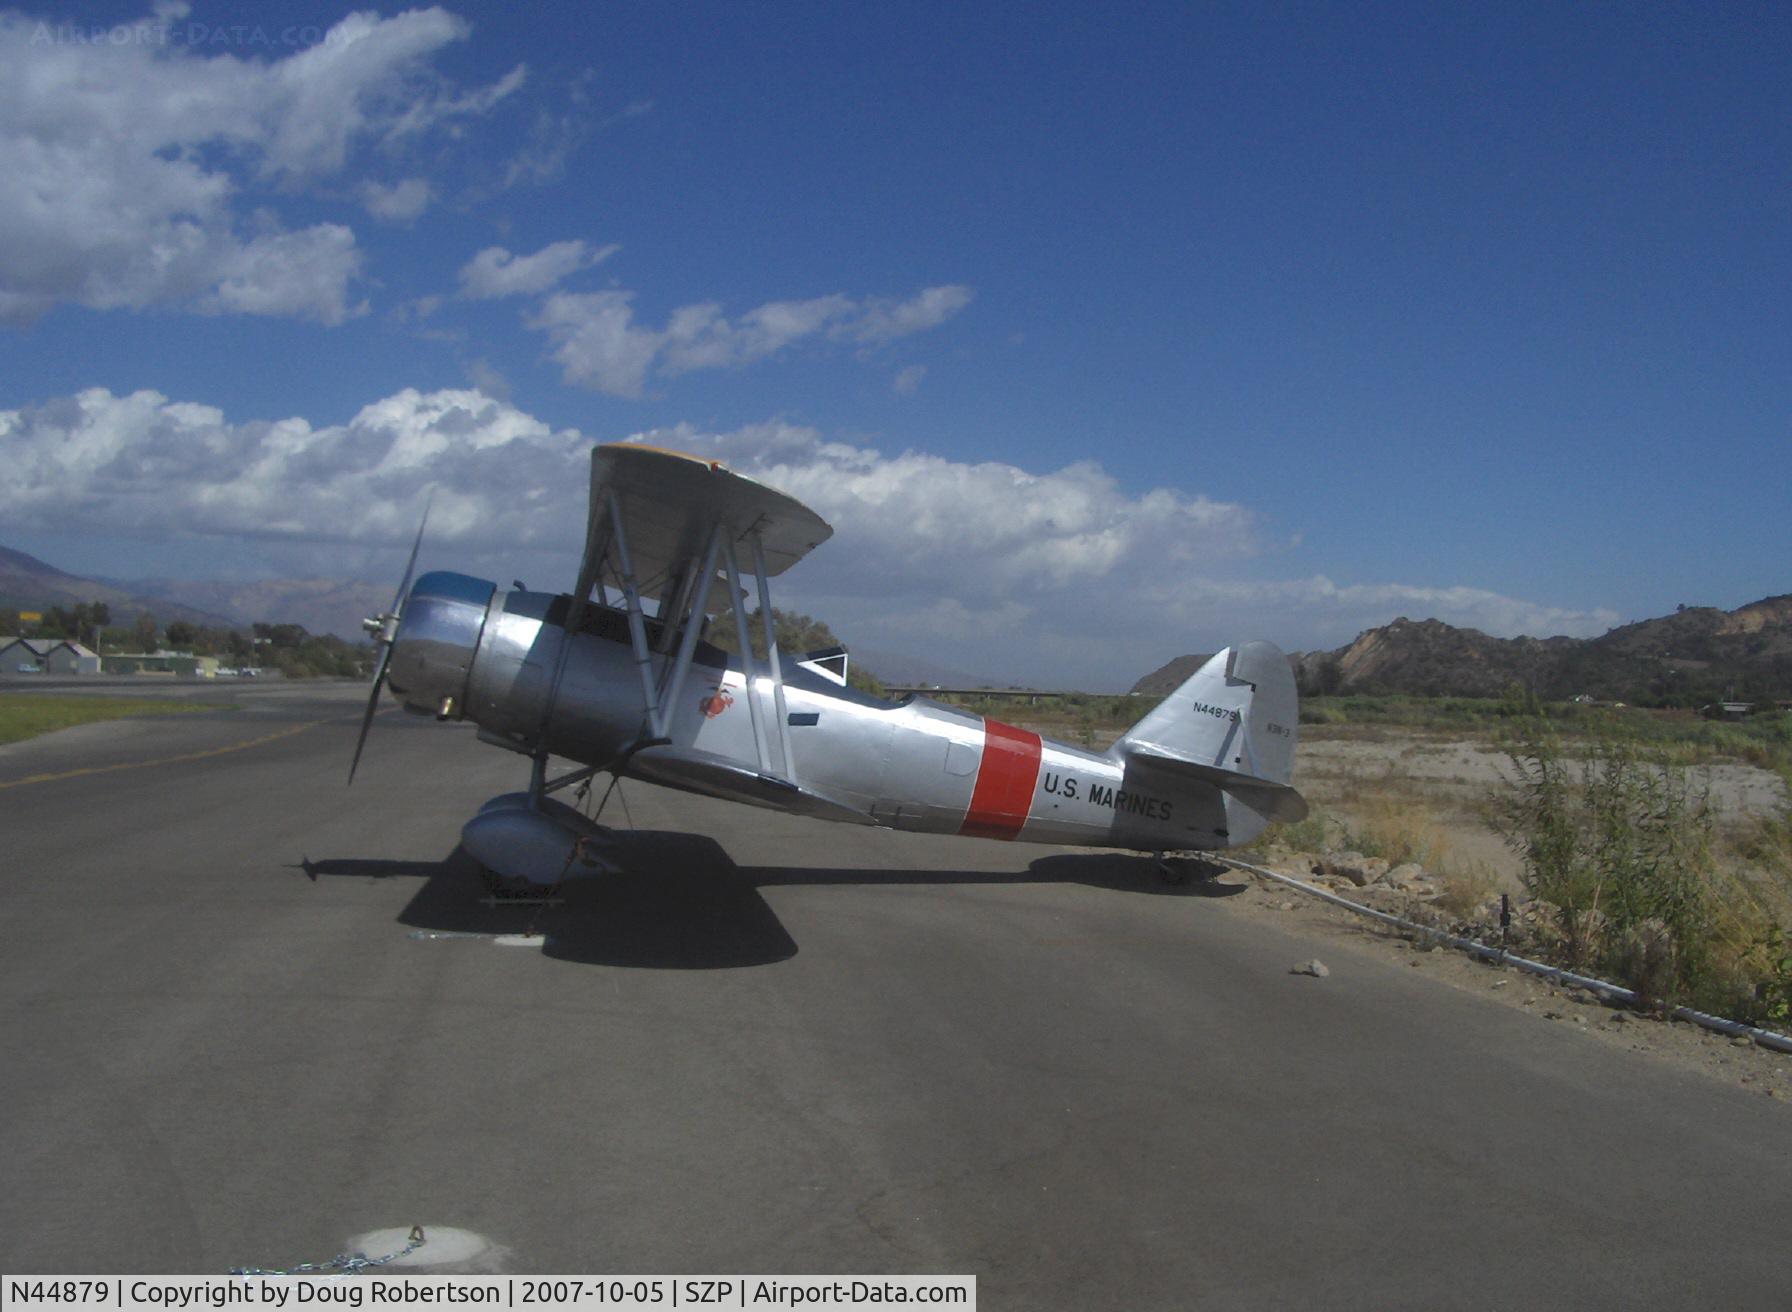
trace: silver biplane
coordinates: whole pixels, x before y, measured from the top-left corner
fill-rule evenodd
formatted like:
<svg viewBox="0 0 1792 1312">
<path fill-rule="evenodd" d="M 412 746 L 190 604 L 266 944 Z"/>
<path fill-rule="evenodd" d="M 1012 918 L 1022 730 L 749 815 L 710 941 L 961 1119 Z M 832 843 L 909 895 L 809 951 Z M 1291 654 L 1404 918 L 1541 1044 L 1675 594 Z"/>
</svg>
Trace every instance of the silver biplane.
<svg viewBox="0 0 1792 1312">
<path fill-rule="evenodd" d="M 587 535 L 576 587 L 567 596 L 512 589 L 456 573 L 428 572 L 409 587 L 417 545 L 390 613 L 367 621 L 382 653 L 349 776 L 351 781 L 386 684 L 411 711 L 476 723 L 480 740 L 530 758 L 529 787 L 491 800 L 462 827 L 462 844 L 503 884 L 543 887 L 609 865 L 610 832 L 553 795 L 602 773 L 824 820 L 1015 841 L 1130 849 L 1157 854 L 1215 850 L 1251 840 L 1272 820 L 1298 820 L 1307 806 L 1291 785 L 1298 702 L 1287 658 L 1267 641 L 1243 644 L 1218 653 L 1104 753 L 1085 750 L 918 696 L 886 701 L 848 686 L 845 650 L 784 654 L 775 644 L 769 584 L 832 534 L 830 526 L 797 500 L 708 460 L 634 444 L 610 444 L 593 450 Z M 733 652 L 706 640 L 725 624 Z M 552 756 L 578 765 L 553 777 Z M 754 656 L 755 621 L 765 655 Z"/>
</svg>

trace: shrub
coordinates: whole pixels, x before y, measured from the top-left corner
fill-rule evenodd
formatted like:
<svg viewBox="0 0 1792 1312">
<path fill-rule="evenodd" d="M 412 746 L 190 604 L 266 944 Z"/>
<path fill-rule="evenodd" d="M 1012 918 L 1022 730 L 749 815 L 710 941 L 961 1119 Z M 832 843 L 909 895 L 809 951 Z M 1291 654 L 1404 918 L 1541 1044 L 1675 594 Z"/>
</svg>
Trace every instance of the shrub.
<svg viewBox="0 0 1792 1312">
<path fill-rule="evenodd" d="M 1495 825 L 1523 860 L 1526 892 L 1555 907 L 1564 955 L 1572 968 L 1592 966 L 1612 972 L 1651 1001 L 1674 1001 L 1700 994 L 1708 983 L 1717 941 L 1709 795 L 1660 751 L 1630 739 L 1605 737 L 1586 743 L 1582 760 L 1569 762 L 1547 720 L 1535 715 L 1522 718 L 1507 746 L 1517 787 L 1498 801 Z"/>
<path fill-rule="evenodd" d="M 1326 848 L 1328 820 L 1324 813 L 1313 808 L 1304 819 L 1293 823 L 1272 825 L 1266 835 L 1299 852 L 1320 852 Z"/>
</svg>

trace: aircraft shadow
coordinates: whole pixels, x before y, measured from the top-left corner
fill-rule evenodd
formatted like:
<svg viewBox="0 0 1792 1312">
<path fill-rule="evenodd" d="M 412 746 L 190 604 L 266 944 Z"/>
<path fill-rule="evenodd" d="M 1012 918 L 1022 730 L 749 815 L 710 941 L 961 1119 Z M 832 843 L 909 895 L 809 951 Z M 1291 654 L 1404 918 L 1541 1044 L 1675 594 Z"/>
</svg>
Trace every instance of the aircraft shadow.
<svg viewBox="0 0 1792 1312">
<path fill-rule="evenodd" d="M 835 869 L 780 867 L 753 867 L 742 870 L 759 887 L 822 885 L 914 885 L 943 883 L 998 885 L 1065 883 L 1154 896 L 1224 898 L 1244 892 L 1247 886 L 1217 883 L 1215 877 L 1227 868 L 1211 863 L 1196 863 L 1190 867 L 1191 877 L 1182 882 L 1167 882 L 1151 858 L 1120 853 L 1057 854 L 1036 859 L 1023 871 L 922 870 L 908 869 Z"/>
<path fill-rule="evenodd" d="M 424 882 L 398 917 L 400 925 L 445 934 L 512 934 L 539 931 L 545 934 L 544 956 L 577 963 L 646 969 L 724 969 L 771 964 L 795 956 L 798 947 L 756 888 L 714 840 L 694 833 L 619 832 L 619 873 L 570 879 L 557 890 L 554 905 L 492 900 L 478 863 L 458 846 L 440 863 L 346 858 L 308 861 L 301 866 L 309 877 L 421 877 Z"/>
<path fill-rule="evenodd" d="M 542 954 L 562 961 L 642 969 L 699 970 L 769 965 L 795 956 L 799 948 L 759 890 L 777 887 L 875 885 L 1072 883 L 1124 892 L 1177 897 L 1227 897 L 1244 891 L 1244 885 L 1220 884 L 1209 877 L 1222 867 L 1193 866 L 1194 877 L 1183 883 L 1166 883 L 1151 858 L 1117 853 L 1059 854 L 1039 858 L 1023 871 L 738 867 L 716 841 L 704 835 L 667 831 L 617 831 L 619 873 L 571 879 L 558 890 L 556 905 L 493 902 L 476 861 L 459 846 L 440 862 L 336 858 L 298 863 L 308 878 L 422 878 L 423 884 L 397 918 L 403 926 L 446 934 L 508 934 L 539 931 L 546 935 Z"/>
</svg>

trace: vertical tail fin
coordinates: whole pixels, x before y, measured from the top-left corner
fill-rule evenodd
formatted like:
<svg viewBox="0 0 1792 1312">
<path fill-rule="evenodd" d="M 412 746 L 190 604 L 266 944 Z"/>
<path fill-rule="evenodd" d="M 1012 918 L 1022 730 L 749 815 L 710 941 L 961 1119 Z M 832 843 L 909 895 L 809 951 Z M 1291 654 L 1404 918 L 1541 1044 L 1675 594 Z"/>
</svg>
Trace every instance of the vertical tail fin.
<svg viewBox="0 0 1792 1312">
<path fill-rule="evenodd" d="M 1278 785 L 1285 788 L 1291 783 L 1298 721 L 1298 699 L 1293 674 L 1286 656 L 1273 643 L 1259 641 L 1228 648 L 1218 653 L 1115 743 L 1111 755 L 1172 766 L 1183 766 L 1223 786 Z"/>
</svg>

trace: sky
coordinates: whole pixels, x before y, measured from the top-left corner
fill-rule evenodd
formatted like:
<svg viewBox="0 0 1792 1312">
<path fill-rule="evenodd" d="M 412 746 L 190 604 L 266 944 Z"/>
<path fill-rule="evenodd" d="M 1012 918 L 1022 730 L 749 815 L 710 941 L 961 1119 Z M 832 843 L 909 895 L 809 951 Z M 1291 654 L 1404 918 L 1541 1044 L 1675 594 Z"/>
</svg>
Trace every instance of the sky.
<svg viewBox="0 0 1792 1312">
<path fill-rule="evenodd" d="M 1263 636 L 1293 650 L 1335 646 L 1398 616 L 1438 618 L 1501 636 L 1591 635 L 1686 604 L 1733 607 L 1792 586 L 1792 8 L 1763 4 L 1434 5 L 605 3 L 364 7 L 196 2 L 10 9 L 0 24 L 0 541 L 75 572 L 121 577 L 398 579 L 426 494 L 436 498 L 422 564 L 558 590 L 573 583 L 592 444 L 635 438 L 713 456 L 806 500 L 836 536 L 778 582 L 777 604 L 823 617 L 848 643 L 1034 684 L 1119 689 L 1172 656 Z"/>
</svg>

